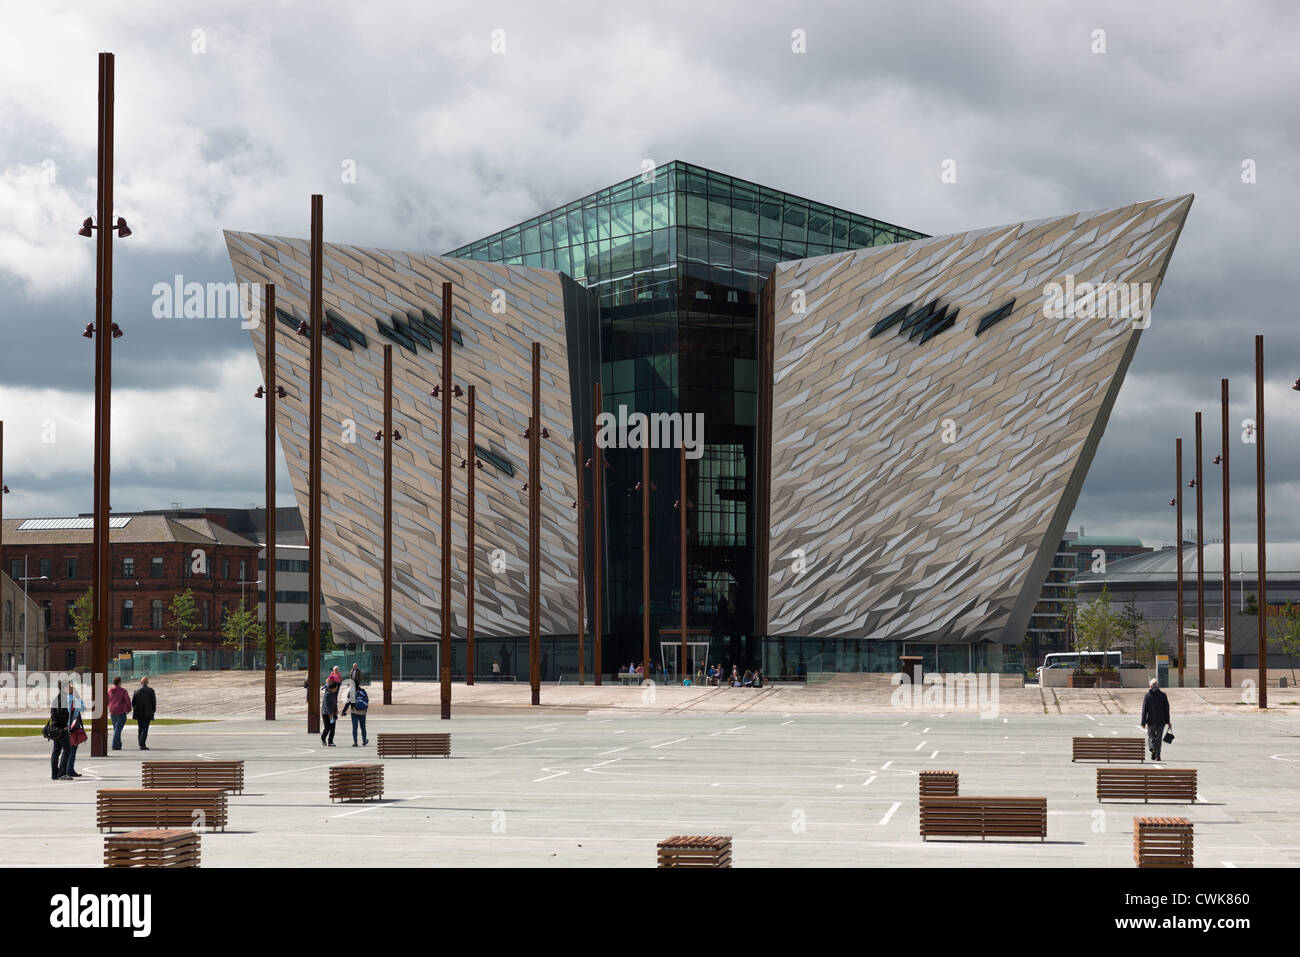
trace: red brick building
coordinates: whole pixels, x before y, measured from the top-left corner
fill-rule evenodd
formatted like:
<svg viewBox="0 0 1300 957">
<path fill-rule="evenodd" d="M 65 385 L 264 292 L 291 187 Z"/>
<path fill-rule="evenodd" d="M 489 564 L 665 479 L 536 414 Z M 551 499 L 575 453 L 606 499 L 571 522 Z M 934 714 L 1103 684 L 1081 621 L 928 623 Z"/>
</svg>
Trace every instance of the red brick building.
<svg viewBox="0 0 1300 957">
<path fill-rule="evenodd" d="M 256 609 L 259 544 L 205 518 L 174 519 L 155 515 L 114 515 L 110 520 L 110 659 L 135 650 L 177 650 L 178 635 L 167 625 L 170 604 L 179 593 L 192 589 L 200 626 L 188 634 L 180 649 L 217 651 L 222 648 L 220 628 L 226 614 L 237 609 L 243 594 L 247 605 Z M 91 644 L 78 642 L 71 615 L 73 603 L 93 585 L 93 531 L 90 517 L 43 519 L 4 519 L 0 567 L 13 578 L 47 576 L 27 583 L 30 599 L 42 608 L 45 618 L 49 668 L 62 669 L 91 666 Z"/>
</svg>

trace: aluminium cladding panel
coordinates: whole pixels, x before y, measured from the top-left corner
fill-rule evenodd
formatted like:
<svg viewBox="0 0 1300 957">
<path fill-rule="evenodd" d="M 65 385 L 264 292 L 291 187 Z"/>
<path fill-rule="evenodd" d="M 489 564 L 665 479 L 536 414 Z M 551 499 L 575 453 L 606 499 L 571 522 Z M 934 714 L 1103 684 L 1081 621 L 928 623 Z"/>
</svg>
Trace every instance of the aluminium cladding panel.
<svg viewBox="0 0 1300 957">
<path fill-rule="evenodd" d="M 770 514 L 767 568 L 766 634 L 950 641 L 1020 641 L 1142 331 L 1124 315 L 1090 317 L 1082 301 L 1053 319 L 1046 308 L 1048 283 L 1148 283 L 1153 302 L 1192 200 L 1188 196 L 783 263 L 774 270 L 769 372 L 772 391 L 766 504 Z M 956 322 L 926 338 L 904 322 L 872 335 L 874 325 L 910 302 L 917 311 L 934 305 L 957 309 Z M 979 320 L 1015 298 L 1011 313 L 976 336 Z M 804 554 L 802 573 L 794 569 L 797 550 Z"/>
<path fill-rule="evenodd" d="M 323 594 L 335 633 L 379 641 L 382 626 L 383 450 L 373 436 L 382 426 L 383 345 L 394 345 L 394 425 L 402 439 L 393 445 L 394 579 L 394 641 L 405 641 L 440 634 L 441 516 L 441 405 L 429 396 L 441 377 L 441 345 L 399 334 L 391 339 L 394 315 L 440 329 L 442 282 L 453 283 L 452 329 L 463 341 L 453 345 L 454 384 L 477 386 L 476 444 L 514 466 L 512 476 L 486 460 L 476 480 L 476 638 L 520 636 L 528 633 L 527 530 L 527 446 L 523 437 L 530 411 L 531 341 L 542 342 L 542 416 L 551 437 L 541 447 L 541 632 L 559 635 L 576 631 L 576 550 L 571 503 L 577 496 L 565 286 L 555 271 L 326 243 L 323 304 L 362 334 L 366 345 L 325 340 L 323 376 Z M 227 245 L 238 281 L 276 284 L 278 307 L 295 320 L 308 318 L 307 241 L 227 231 Z M 277 376 L 290 395 L 277 405 L 277 429 L 298 502 L 307 501 L 307 448 L 308 339 L 277 322 Z M 466 396 L 453 400 L 453 636 L 465 637 L 466 490 Z M 265 322 L 251 330 L 259 362 L 265 364 Z"/>
</svg>

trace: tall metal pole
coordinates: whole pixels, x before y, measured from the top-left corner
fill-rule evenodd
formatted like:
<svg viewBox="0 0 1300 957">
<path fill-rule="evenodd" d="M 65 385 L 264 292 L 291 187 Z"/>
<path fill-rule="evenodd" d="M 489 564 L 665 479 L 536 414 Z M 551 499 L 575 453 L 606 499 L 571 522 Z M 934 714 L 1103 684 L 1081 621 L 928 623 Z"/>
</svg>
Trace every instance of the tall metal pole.
<svg viewBox="0 0 1300 957">
<path fill-rule="evenodd" d="M 310 257 L 310 297 L 309 301 L 310 333 L 309 498 L 309 520 L 308 543 L 309 581 L 308 602 L 309 606 L 308 697 L 307 730 L 313 734 L 320 734 L 321 575 L 322 441 L 322 411 L 323 315 L 323 195 L 314 193 L 311 197 Z"/>
<path fill-rule="evenodd" d="M 392 705 L 392 522 L 392 447 L 393 435 L 392 406 L 392 345 L 383 345 L 384 372 L 384 419 L 383 423 L 384 487 L 383 597 L 382 616 L 383 666 L 383 704 Z"/>
<path fill-rule="evenodd" d="M 602 448 L 597 437 L 593 442 L 593 526 L 594 548 L 594 609 L 593 664 L 594 684 L 600 687 L 602 670 L 603 603 L 603 527 L 602 504 L 604 464 Z M 602 411 L 602 400 L 601 383 L 595 382 L 593 390 L 593 436 L 599 437 L 599 417 Z"/>
<path fill-rule="evenodd" d="M 452 451 L 452 283 L 442 282 L 442 527 L 441 593 L 440 703 L 441 719 L 451 719 L 451 672 L 452 610 L 451 587 L 452 537 L 451 457 Z"/>
<path fill-rule="evenodd" d="M 540 437 L 541 427 L 540 404 L 540 342 L 532 343 L 532 413 L 529 424 L 529 577 L 529 598 L 530 630 L 529 643 L 531 702 L 533 706 L 540 704 L 540 556 Z"/>
<path fill-rule="evenodd" d="M 1185 653 L 1183 592 L 1184 578 L 1183 555 L 1183 524 L 1182 442 L 1181 437 L 1176 439 L 1176 515 L 1177 579 L 1176 594 L 1177 608 L 1176 615 L 1178 662 L 1178 687 L 1185 687 Z"/>
<path fill-rule="evenodd" d="M 1229 379 L 1221 378 L 1221 414 L 1222 436 L 1221 440 L 1222 454 L 1223 534 L 1222 560 L 1223 570 L 1224 687 L 1229 689 L 1232 685 L 1231 594 L 1230 531 L 1230 481 L 1229 458 L 1230 435 L 1229 424 Z"/>
<path fill-rule="evenodd" d="M 1256 449 L 1257 519 L 1257 570 L 1259 599 L 1257 620 L 1258 634 L 1258 700 L 1260 709 L 1267 709 L 1267 628 L 1265 492 L 1263 335 L 1255 336 Z"/>
<path fill-rule="evenodd" d="M 642 661 L 644 675 L 648 675 L 650 658 L 650 596 L 649 573 L 649 513 L 650 491 L 649 466 L 649 444 L 648 440 L 642 446 L 642 534 L 641 538 L 643 609 L 642 619 L 643 649 Z"/>
<path fill-rule="evenodd" d="M 680 617 L 681 639 L 680 668 L 679 674 L 684 677 L 687 673 L 687 638 L 688 616 L 687 573 L 687 472 L 685 443 L 680 446 L 679 503 L 680 565 Z"/>
<path fill-rule="evenodd" d="M 583 443 L 578 439 L 576 460 L 578 467 L 577 501 L 575 505 L 577 513 L 576 519 L 577 527 L 577 561 L 578 573 L 577 577 L 578 591 L 577 598 L 578 640 L 578 683 L 581 687 L 585 682 L 584 639 L 585 639 L 584 604 L 585 581 L 584 516 L 586 501 L 583 477 Z"/>
<path fill-rule="evenodd" d="M 109 517 L 111 406 L 112 278 L 113 163 L 114 143 L 114 54 L 101 52 L 99 59 L 99 151 L 97 186 L 97 273 L 95 447 L 94 538 L 95 582 L 93 596 L 94 616 L 91 689 L 96 698 L 106 692 L 110 610 L 109 577 L 110 536 Z M 107 708 L 96 699 L 90 739 L 92 757 L 107 756 Z"/>
<path fill-rule="evenodd" d="M 1205 660 L 1204 644 L 1205 638 L 1204 549 L 1202 461 L 1202 415 L 1198 410 L 1195 414 L 1196 488 L 1197 535 L 1197 604 L 1198 626 L 1198 687 L 1205 687 L 1205 678 L 1204 674 Z"/>
<path fill-rule="evenodd" d="M 263 321 L 265 325 L 266 349 L 265 468 L 266 496 L 266 644 L 264 680 L 265 720 L 276 720 L 276 645 L 277 633 L 275 588 L 276 582 L 276 478 L 276 350 L 275 285 L 267 284 L 264 288 Z"/>
<path fill-rule="evenodd" d="M 475 484 L 478 462 L 476 448 L 475 423 L 476 413 L 476 387 L 470 384 L 468 392 L 467 433 L 467 450 L 466 467 L 468 471 L 467 482 L 467 573 L 466 596 L 467 640 L 467 685 L 473 686 L 476 662 L 474 630 L 475 581 Z"/>
</svg>

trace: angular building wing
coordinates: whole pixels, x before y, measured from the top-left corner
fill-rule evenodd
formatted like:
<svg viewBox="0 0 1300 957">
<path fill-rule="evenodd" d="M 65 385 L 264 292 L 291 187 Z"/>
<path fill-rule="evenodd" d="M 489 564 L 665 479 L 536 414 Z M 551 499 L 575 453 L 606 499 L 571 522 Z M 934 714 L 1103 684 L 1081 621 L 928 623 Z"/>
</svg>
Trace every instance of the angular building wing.
<svg viewBox="0 0 1300 957">
<path fill-rule="evenodd" d="M 573 502 L 579 495 L 574 439 L 591 430 L 589 383 L 598 375 L 599 333 L 595 296 L 556 271 L 325 243 L 324 251 L 324 315 L 334 328 L 323 349 L 322 591 L 335 634 L 379 641 L 382 627 L 383 445 L 373 437 L 382 427 L 383 345 L 393 346 L 394 424 L 402 439 L 394 443 L 394 641 L 425 638 L 441 631 L 441 406 L 429 397 L 441 377 L 442 283 L 452 282 L 453 381 L 467 394 L 470 384 L 477 386 L 476 456 L 485 465 L 476 477 L 475 634 L 484 637 L 528 634 L 527 540 L 527 442 L 523 437 L 531 410 L 531 343 L 541 342 L 541 409 L 550 437 L 541 443 L 541 628 L 544 633 L 573 633 L 577 627 L 577 556 Z M 277 376 L 289 395 L 277 403 L 277 429 L 298 502 L 308 501 L 308 338 L 293 333 L 309 316 L 309 254 L 307 241 L 227 231 L 227 247 L 239 282 L 276 285 L 277 317 L 251 330 L 264 372 L 267 329 L 277 332 Z M 466 572 L 466 482 L 461 460 L 475 461 L 466 446 L 466 396 L 453 402 L 453 635 L 464 637 Z"/>
<path fill-rule="evenodd" d="M 938 642 L 1019 642 L 1089 467 L 1191 204 L 1190 195 L 1111 209 L 780 263 L 766 286 L 760 326 L 760 477 L 759 632 L 766 635 Z"/>
</svg>

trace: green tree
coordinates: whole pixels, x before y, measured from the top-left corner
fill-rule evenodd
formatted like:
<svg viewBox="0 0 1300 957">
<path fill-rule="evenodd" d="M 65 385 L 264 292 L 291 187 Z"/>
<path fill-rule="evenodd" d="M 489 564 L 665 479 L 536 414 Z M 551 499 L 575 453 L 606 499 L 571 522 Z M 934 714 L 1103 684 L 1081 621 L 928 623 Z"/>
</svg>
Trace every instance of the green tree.
<svg viewBox="0 0 1300 957">
<path fill-rule="evenodd" d="M 1254 593 L 1248 593 L 1246 597 L 1245 608 L 1245 614 L 1250 615 L 1257 615 L 1259 610 L 1258 601 Z"/>
<path fill-rule="evenodd" d="M 1107 587 L 1103 586 L 1102 595 L 1090 603 L 1078 609 L 1075 622 L 1076 634 L 1076 649 L 1081 652 L 1094 652 L 1100 654 L 1103 669 L 1105 665 L 1105 654 L 1117 644 L 1123 634 L 1120 616 L 1111 609 L 1111 599 Z"/>
<path fill-rule="evenodd" d="M 252 643 L 255 647 L 264 642 L 264 630 L 255 610 L 245 609 L 242 599 L 236 609 L 228 614 L 221 628 L 223 643 L 228 646 L 242 647 L 247 643 Z"/>
<path fill-rule="evenodd" d="M 189 633 L 198 627 L 199 619 L 198 608 L 191 589 L 187 589 L 175 595 L 169 606 L 168 613 L 165 625 L 176 634 L 179 651 L 183 641 L 188 639 Z"/>
<path fill-rule="evenodd" d="M 1165 642 L 1163 637 L 1154 625 L 1146 624 L 1142 629 L 1135 643 L 1135 651 L 1141 661 L 1149 661 L 1152 668 L 1156 666 L 1156 657 L 1165 652 Z"/>
<path fill-rule="evenodd" d="M 1280 652 L 1292 658 L 1292 682 L 1296 681 L 1294 662 L 1295 658 L 1300 655 L 1300 605 L 1289 602 L 1276 614 L 1269 630 L 1274 633 L 1270 636 L 1271 643 L 1275 645 Z"/>
<path fill-rule="evenodd" d="M 1118 617 L 1121 631 L 1125 641 L 1136 650 L 1138 644 L 1143 632 L 1144 613 L 1137 608 L 1135 594 L 1131 593 Z"/>
<path fill-rule="evenodd" d="M 84 643 L 92 637 L 94 624 L 93 586 L 76 599 L 71 610 L 71 614 L 74 630 L 78 641 Z"/>
</svg>

